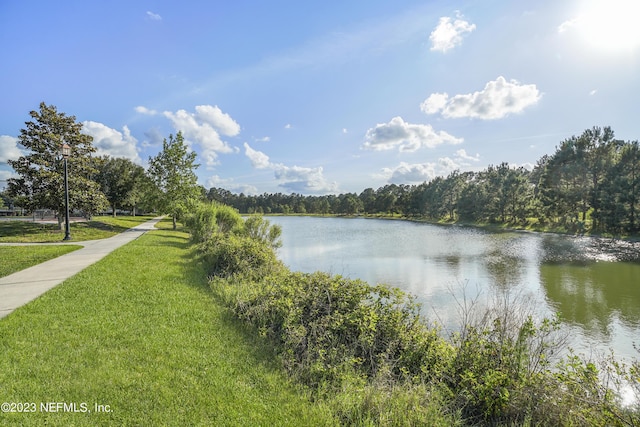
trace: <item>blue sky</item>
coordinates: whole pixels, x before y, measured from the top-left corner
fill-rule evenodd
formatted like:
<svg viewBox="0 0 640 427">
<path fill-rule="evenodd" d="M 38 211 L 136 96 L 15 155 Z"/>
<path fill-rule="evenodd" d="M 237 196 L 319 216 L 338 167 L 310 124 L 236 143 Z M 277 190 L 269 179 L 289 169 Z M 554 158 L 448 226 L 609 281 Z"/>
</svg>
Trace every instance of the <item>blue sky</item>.
<svg viewBox="0 0 640 427">
<path fill-rule="evenodd" d="M 543 154 L 552 154 L 560 141 L 593 126 L 611 126 L 619 139 L 635 140 L 640 137 L 639 103 L 640 85 L 640 3 L 635 0 L 447 1 L 260 1 L 37 1 L 5 0 L 0 3 L 0 188 L 13 173 L 6 161 L 21 155 L 16 136 L 42 100 L 81 122 L 101 154 L 126 157 L 144 166 L 160 150 L 162 139 L 182 130 L 191 148 L 198 153 L 198 183 L 250 194 L 273 192 L 313 194 L 356 192 L 389 184 L 417 184 L 456 170 L 479 170 L 503 162 L 531 167 Z"/>
</svg>

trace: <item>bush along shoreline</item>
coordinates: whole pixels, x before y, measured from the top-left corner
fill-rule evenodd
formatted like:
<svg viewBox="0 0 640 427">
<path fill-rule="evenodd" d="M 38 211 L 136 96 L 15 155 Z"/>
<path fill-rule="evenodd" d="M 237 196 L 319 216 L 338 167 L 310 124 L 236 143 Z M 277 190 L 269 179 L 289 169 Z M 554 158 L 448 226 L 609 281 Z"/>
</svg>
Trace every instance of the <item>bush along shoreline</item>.
<svg viewBox="0 0 640 427">
<path fill-rule="evenodd" d="M 340 425 L 461 425 L 640 426 L 640 364 L 637 360 L 628 365 L 617 362 L 612 357 L 594 362 L 573 354 L 559 358 L 563 343 L 559 319 L 537 319 L 505 303 L 478 313 L 465 312 L 461 330 L 445 338 L 438 326 L 423 319 L 413 297 L 399 289 L 323 273 L 299 273 L 288 270 L 277 258 L 275 250 L 279 245 L 280 228 L 258 215 L 243 219 L 237 211 L 229 206 L 214 203 L 201 205 L 184 221 L 210 277 L 210 285 L 217 298 L 239 318 L 253 326 L 258 333 L 268 338 L 276 350 L 283 367 L 294 380 L 309 388 L 317 399 L 328 404 Z M 635 403 L 625 405 L 617 390 L 622 388 L 635 395 Z"/>
</svg>

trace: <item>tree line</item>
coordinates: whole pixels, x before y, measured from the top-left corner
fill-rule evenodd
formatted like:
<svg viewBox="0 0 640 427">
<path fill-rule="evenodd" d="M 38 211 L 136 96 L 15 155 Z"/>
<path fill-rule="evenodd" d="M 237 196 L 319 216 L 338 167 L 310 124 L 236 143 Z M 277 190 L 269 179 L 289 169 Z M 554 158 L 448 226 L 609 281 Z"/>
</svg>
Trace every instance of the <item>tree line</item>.
<svg viewBox="0 0 640 427">
<path fill-rule="evenodd" d="M 553 154 L 541 157 L 532 170 L 503 163 L 489 166 L 480 172 L 461 172 L 457 170 L 444 177 L 438 177 L 418 185 L 389 184 L 377 189 L 368 188 L 359 193 L 347 193 L 336 195 L 310 196 L 277 193 L 252 196 L 236 194 L 221 188 L 211 188 L 207 193 L 208 199 L 231 205 L 243 213 L 299 213 L 354 215 L 396 215 L 425 218 L 436 221 L 459 221 L 479 223 L 496 223 L 553 228 L 573 232 L 593 232 L 620 235 L 634 234 L 640 231 L 638 216 L 640 189 L 640 149 L 637 141 L 617 140 L 611 127 L 594 127 L 560 142 Z"/>
<path fill-rule="evenodd" d="M 69 159 L 69 207 L 88 216 L 110 209 L 114 216 L 119 209 L 165 212 L 172 215 L 174 222 L 193 209 L 197 201 L 210 199 L 232 206 L 242 213 L 282 214 L 391 215 L 428 219 L 434 221 L 459 221 L 477 223 L 497 223 L 578 232 L 592 232 L 619 235 L 637 234 L 640 230 L 640 222 L 637 217 L 640 203 L 640 150 L 638 142 L 617 140 L 611 127 L 594 127 L 560 142 L 554 153 L 540 158 L 532 170 L 503 163 L 475 172 L 452 171 L 447 177 L 438 177 L 418 185 L 390 184 L 376 189 L 368 188 L 359 193 L 316 195 L 269 193 L 258 195 L 237 194 L 222 188 L 205 188 L 196 184 L 196 153 L 188 151 L 181 132 L 164 139 L 162 151 L 150 159 L 147 170 L 128 159 L 96 155 L 91 136 L 81 133 L 82 125 L 53 106 L 40 103 L 40 111 L 30 111 L 31 117 L 17 139 L 27 154 L 9 162 L 19 177 L 9 179 L 7 189 L 1 193 L 3 204 L 9 207 L 21 207 L 29 211 L 42 208 L 62 212 L 64 207 L 63 165 L 59 148 L 65 143 L 71 146 L 73 154 Z M 58 215 L 62 227 L 62 216 Z"/>
<path fill-rule="evenodd" d="M 137 209 L 148 212 L 155 211 L 171 214 L 174 220 L 174 229 L 176 219 L 203 198 L 203 189 L 197 185 L 195 153 L 189 152 L 181 133 L 164 138 L 162 151 L 149 159 L 149 166 L 147 170 L 128 159 L 94 155 L 97 150 L 92 143 L 94 137 L 81 133 L 82 124 L 76 122 L 76 118 L 57 111 L 56 107 L 42 102 L 39 111 L 30 111 L 32 120 L 25 122 L 25 128 L 21 129 L 18 142 L 26 153 L 17 159 L 7 161 L 18 176 L 9 179 L 6 190 L 1 193 L 3 203 L 10 208 L 20 207 L 30 212 L 40 209 L 50 209 L 56 212 L 61 228 L 63 223 L 64 195 L 64 173 L 61 151 L 63 144 L 70 145 L 72 154 L 68 158 L 68 189 L 70 210 L 88 217 L 110 209 L 115 217 L 119 210 L 129 210 L 135 215 Z"/>
</svg>

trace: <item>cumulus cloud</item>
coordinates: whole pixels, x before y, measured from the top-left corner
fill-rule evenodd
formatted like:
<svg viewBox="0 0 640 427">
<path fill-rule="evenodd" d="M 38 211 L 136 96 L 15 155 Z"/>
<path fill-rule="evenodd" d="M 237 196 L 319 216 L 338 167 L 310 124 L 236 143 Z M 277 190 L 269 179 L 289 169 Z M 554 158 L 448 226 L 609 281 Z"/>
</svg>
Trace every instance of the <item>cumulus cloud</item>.
<svg viewBox="0 0 640 427">
<path fill-rule="evenodd" d="M 279 165 L 275 170 L 275 175 L 276 179 L 281 180 L 280 186 L 292 192 L 307 193 L 325 193 L 338 191 L 336 182 L 329 182 L 323 177 L 323 167 L 310 168 L 297 166 L 288 167 L 283 165 Z"/>
<path fill-rule="evenodd" d="M 0 135 L 0 163 L 4 163 L 10 160 L 16 160 L 23 155 L 22 151 L 18 147 L 18 138 L 6 135 Z"/>
<path fill-rule="evenodd" d="M 429 114 L 441 113 L 444 118 L 459 118 L 466 117 L 487 120 L 502 118 L 513 113 L 519 113 L 528 107 L 536 104 L 542 96 L 535 84 L 521 84 L 515 80 L 508 81 L 500 75 L 496 80 L 488 82 L 483 90 L 468 94 L 461 94 L 451 97 L 446 93 L 436 93 L 429 96 L 421 105 L 422 111 Z"/>
<path fill-rule="evenodd" d="M 480 160 L 480 155 L 470 156 L 465 149 L 460 149 L 455 151 L 453 158 L 449 157 L 443 157 L 439 158 L 434 162 L 418 163 L 410 164 L 403 161 L 393 168 L 383 168 L 382 173 L 378 176 L 394 184 L 417 184 L 430 181 L 438 176 L 446 176 L 456 170 L 460 170 L 470 167 L 472 163 Z"/>
<path fill-rule="evenodd" d="M 136 138 L 131 135 L 130 131 L 126 125 L 122 127 L 122 132 L 111 128 L 101 123 L 92 121 L 83 121 L 83 133 L 93 136 L 93 145 L 96 147 L 98 155 L 108 155 L 114 157 L 125 157 L 136 163 L 140 164 L 141 162 L 138 151 Z"/>
<path fill-rule="evenodd" d="M 395 117 L 387 123 L 378 124 L 366 132 L 363 148 L 375 150 L 386 150 L 397 149 L 402 152 L 412 152 L 424 147 L 432 148 L 442 144 L 458 144 L 464 141 L 462 138 L 457 138 L 443 131 L 437 132 L 429 125 L 413 124 L 407 123 L 400 117 Z"/>
<path fill-rule="evenodd" d="M 411 164 L 403 162 L 392 168 L 383 168 L 381 176 L 390 183 L 397 184 L 416 184 L 430 181 L 437 176 L 445 176 L 457 169 L 460 169 L 461 165 L 454 160 L 448 157 L 439 158 L 437 162 L 431 162 Z"/>
<path fill-rule="evenodd" d="M 476 25 L 464 20 L 460 14 L 456 12 L 456 19 L 454 20 L 449 17 L 441 17 L 437 26 L 430 35 L 430 40 L 432 44 L 431 50 L 445 52 L 461 44 L 465 34 L 473 31 L 476 29 Z"/>
<path fill-rule="evenodd" d="M 276 180 L 280 181 L 279 186 L 293 192 L 306 193 L 326 193 L 338 191 L 336 182 L 328 182 L 323 175 L 323 167 L 312 168 L 297 166 L 287 166 L 281 163 L 274 163 L 270 161 L 269 156 L 262 152 L 252 148 L 244 142 L 245 154 L 249 159 L 255 169 L 270 169 L 274 171 L 274 176 Z"/>
<path fill-rule="evenodd" d="M 200 105 L 195 107 L 196 112 L 195 117 L 204 123 L 207 123 L 216 128 L 221 133 L 226 136 L 237 136 L 240 132 L 240 125 L 232 119 L 230 115 L 223 113 L 221 109 L 217 106 L 205 105 Z"/>
<path fill-rule="evenodd" d="M 206 184 L 207 188 L 218 187 L 222 187 L 231 191 L 252 195 L 257 194 L 258 190 L 256 187 L 251 185 L 234 183 L 233 179 L 226 179 L 222 178 L 217 175 L 213 175 L 207 179 Z"/>
<path fill-rule="evenodd" d="M 429 181 L 436 176 L 436 163 L 426 163 L 410 164 L 402 161 L 399 165 L 393 168 L 383 168 L 382 175 L 387 179 L 389 183 L 402 184 L 414 184 Z"/>
<path fill-rule="evenodd" d="M 152 109 L 148 109 L 147 107 L 141 106 L 137 106 L 136 108 L 135 106 L 135 111 L 141 114 L 150 115 L 154 115 L 158 114 L 157 111 L 156 111 Z"/>
<path fill-rule="evenodd" d="M 244 143 L 245 150 L 245 154 L 250 160 L 254 168 L 259 169 L 264 169 L 269 168 L 273 166 L 269 160 L 268 156 L 262 152 L 253 149 L 246 143 Z"/>
<path fill-rule="evenodd" d="M 222 112 L 219 107 L 206 105 L 195 106 L 195 112 L 191 112 L 181 109 L 175 112 L 165 111 L 162 114 L 171 121 L 173 126 L 176 131 L 181 131 L 187 143 L 192 144 L 194 143 L 199 145 L 201 149 L 200 154 L 205 160 L 207 166 L 210 167 L 218 163 L 217 161 L 218 153 L 229 153 L 235 151 L 226 142 L 221 139 L 220 135 L 231 136 L 236 136 L 240 131 L 240 126 L 227 114 Z M 149 110 L 144 107 L 137 107 L 136 111 L 145 114 L 152 114 Z"/>
</svg>

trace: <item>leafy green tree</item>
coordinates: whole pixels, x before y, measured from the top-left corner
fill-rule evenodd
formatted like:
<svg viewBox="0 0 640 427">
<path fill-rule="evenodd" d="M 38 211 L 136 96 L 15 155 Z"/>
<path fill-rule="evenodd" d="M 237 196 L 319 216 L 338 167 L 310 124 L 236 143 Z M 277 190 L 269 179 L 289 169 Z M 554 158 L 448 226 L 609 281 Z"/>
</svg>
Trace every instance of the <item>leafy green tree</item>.
<svg viewBox="0 0 640 427">
<path fill-rule="evenodd" d="M 171 135 L 163 140 L 163 149 L 158 155 L 149 159 L 149 165 L 148 174 L 157 189 L 157 205 L 160 211 L 171 215 L 173 220 L 173 228 L 176 229 L 176 220 L 195 206 L 201 194 L 201 190 L 197 183 L 197 178 L 194 171 L 199 165 L 195 164 L 196 153 L 188 150 L 181 132 L 178 132 L 176 136 Z"/>
<path fill-rule="evenodd" d="M 101 159 L 96 180 L 100 185 L 112 208 L 114 218 L 118 207 L 131 206 L 134 210 L 140 195 L 135 192 L 140 191 L 144 174 L 144 168 L 125 158 L 114 158 L 106 156 Z"/>
<path fill-rule="evenodd" d="M 376 212 L 375 208 L 376 204 L 376 195 L 375 191 L 371 188 L 367 188 L 360 193 L 359 197 L 363 204 L 363 208 L 365 212 L 370 213 L 374 213 Z"/>
<path fill-rule="evenodd" d="M 339 212 L 349 215 L 353 215 L 362 212 L 362 202 L 355 193 L 347 193 L 341 197 L 340 209 Z"/>
<path fill-rule="evenodd" d="M 487 208 L 490 197 L 487 189 L 486 176 L 484 172 L 478 173 L 468 172 L 466 180 L 467 184 L 462 191 L 458 199 L 457 210 L 459 218 L 466 221 L 483 221 L 487 216 Z"/>
<path fill-rule="evenodd" d="M 598 216 L 602 225 L 603 231 L 615 233 L 635 233 L 639 230 L 637 217 L 640 203 L 640 148 L 637 140 L 622 145 L 614 165 L 608 171 L 607 175 L 601 186 L 601 209 Z"/>
<path fill-rule="evenodd" d="M 540 181 L 541 199 L 548 210 L 549 216 L 558 218 L 562 224 L 580 219 L 584 223 L 587 219 L 587 214 L 589 210 L 593 212 L 592 218 L 596 220 L 600 217 L 598 213 L 604 195 L 600 188 L 608 170 L 612 167 L 615 152 L 621 142 L 614 140 L 614 132 L 608 127 L 603 128 L 596 127 L 584 131 L 580 136 L 573 136 L 561 142 L 555 153 L 548 158 Z M 597 230 L 598 224 L 594 223 L 592 228 Z"/>
<path fill-rule="evenodd" d="M 58 213 L 58 220 L 61 230 L 63 225 L 63 211 L 65 206 L 64 189 L 64 169 L 60 151 L 64 142 L 71 147 L 71 154 L 68 159 L 69 209 L 79 209 L 90 215 L 108 206 L 107 200 L 97 184 L 93 179 L 97 172 L 92 155 L 96 150 L 92 143 L 93 137 L 81 133 L 82 124 L 76 122 L 75 116 L 68 116 L 57 111 L 56 107 L 47 105 L 43 101 L 40 105 L 40 111 L 30 111 L 33 120 L 25 122 L 27 128 L 21 129 L 18 143 L 29 153 L 16 160 L 7 161 L 20 177 L 8 179 L 8 194 L 16 198 L 16 203 L 31 211 L 39 208 L 52 209 Z"/>
<path fill-rule="evenodd" d="M 0 193 L 0 210 L 4 210 L 8 209 L 8 205 L 5 201 L 5 192 L 3 191 L 1 192 Z"/>
</svg>

